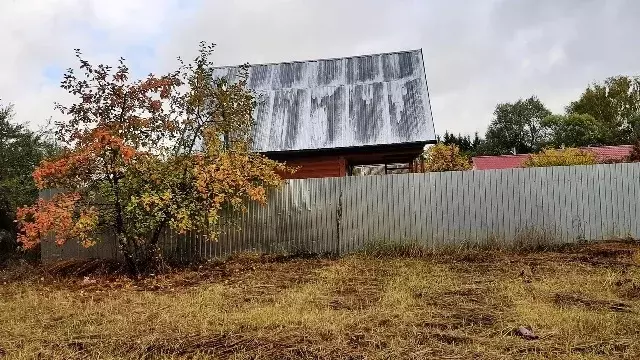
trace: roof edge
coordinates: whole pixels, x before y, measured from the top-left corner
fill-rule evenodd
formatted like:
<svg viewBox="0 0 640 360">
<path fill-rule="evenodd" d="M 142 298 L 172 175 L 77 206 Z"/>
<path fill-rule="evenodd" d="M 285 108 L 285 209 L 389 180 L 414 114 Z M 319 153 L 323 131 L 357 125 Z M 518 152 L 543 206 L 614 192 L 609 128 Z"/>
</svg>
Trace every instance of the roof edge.
<svg viewBox="0 0 640 360">
<path fill-rule="evenodd" d="M 486 158 L 505 157 L 517 157 L 528 156 L 532 155 L 528 153 L 526 154 L 512 154 L 494 155 L 483 155 L 473 156 L 472 159 L 477 158 Z"/>
<path fill-rule="evenodd" d="M 623 144 L 621 145 L 613 145 L 591 146 L 573 147 L 569 149 L 585 150 L 604 149 L 610 149 L 621 148 L 628 149 L 634 146 L 630 144 Z M 489 155 L 483 155 L 473 156 L 472 159 L 479 158 L 485 158 L 508 157 L 518 157 L 534 155 L 536 153 L 526 153 L 522 154 L 511 154 Z M 560 149 L 554 149 L 557 150 L 562 150 Z"/>
<path fill-rule="evenodd" d="M 349 56 L 327 58 L 313 59 L 304 60 L 286 61 L 278 62 L 256 63 L 248 63 L 232 65 L 214 66 L 215 69 L 236 68 L 247 64 L 250 66 L 269 66 L 283 64 L 307 63 L 312 62 L 327 61 L 331 61 L 344 59 L 359 58 L 377 56 L 419 52 L 423 56 L 422 47 L 417 49 L 405 50 L 389 52 L 374 53 Z"/>
<path fill-rule="evenodd" d="M 421 141 L 415 141 L 398 143 L 380 144 L 374 144 L 357 146 L 309 149 L 290 150 L 272 151 L 259 151 L 258 153 L 268 156 L 269 155 L 282 155 L 305 154 L 324 153 L 328 153 L 350 151 L 358 151 L 356 152 L 367 151 L 373 149 L 385 147 L 413 147 L 422 145 L 423 146 L 430 144 L 435 144 L 437 140 L 423 140 Z"/>
</svg>

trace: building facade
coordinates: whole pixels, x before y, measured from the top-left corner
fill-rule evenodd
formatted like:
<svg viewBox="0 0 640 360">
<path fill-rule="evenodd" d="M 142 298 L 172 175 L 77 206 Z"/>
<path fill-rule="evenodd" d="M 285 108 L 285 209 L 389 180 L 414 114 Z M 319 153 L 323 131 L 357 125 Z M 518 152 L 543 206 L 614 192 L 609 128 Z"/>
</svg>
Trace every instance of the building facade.
<svg viewBox="0 0 640 360">
<path fill-rule="evenodd" d="M 253 130 L 254 150 L 262 153 L 269 157 L 299 168 L 292 178 L 332 177 L 346 176 L 354 173 L 353 169 L 362 165 L 411 164 L 422 152 L 426 144 L 435 142 L 435 134 L 429 98 L 422 50 L 400 52 L 332 59 L 253 65 L 249 69 L 248 87 L 256 93 L 255 125 Z M 223 77 L 232 82 L 238 74 L 238 67 L 215 68 L 214 77 Z"/>
</svg>

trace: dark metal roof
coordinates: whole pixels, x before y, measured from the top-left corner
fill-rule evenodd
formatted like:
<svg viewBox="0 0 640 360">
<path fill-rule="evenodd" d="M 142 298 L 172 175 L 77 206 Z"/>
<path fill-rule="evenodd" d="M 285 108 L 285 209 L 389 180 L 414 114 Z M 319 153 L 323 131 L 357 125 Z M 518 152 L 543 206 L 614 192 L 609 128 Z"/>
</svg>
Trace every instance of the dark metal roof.
<svg viewBox="0 0 640 360">
<path fill-rule="evenodd" d="M 255 151 L 268 152 L 327 149 L 413 142 L 429 142 L 435 140 L 435 135 L 421 50 L 333 59 L 256 65 L 250 67 L 248 85 L 257 95 L 258 104 L 255 112 L 254 145 Z M 214 77 L 226 77 L 232 82 L 237 73 L 237 67 L 222 67 L 215 70 Z"/>
</svg>

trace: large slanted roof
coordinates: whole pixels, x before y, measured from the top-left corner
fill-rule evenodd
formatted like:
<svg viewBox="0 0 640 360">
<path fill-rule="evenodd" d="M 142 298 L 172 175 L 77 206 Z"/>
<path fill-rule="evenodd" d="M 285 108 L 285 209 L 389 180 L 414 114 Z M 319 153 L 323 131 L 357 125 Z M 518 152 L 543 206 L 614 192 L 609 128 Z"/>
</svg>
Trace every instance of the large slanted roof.
<svg viewBox="0 0 640 360">
<path fill-rule="evenodd" d="M 256 94 L 258 103 L 255 113 L 254 149 L 261 152 L 273 152 L 327 149 L 434 141 L 435 135 L 422 54 L 421 50 L 332 59 L 257 65 L 250 66 L 248 85 Z M 214 78 L 226 77 L 233 82 L 239 67 L 222 67 L 215 69 Z"/>
</svg>

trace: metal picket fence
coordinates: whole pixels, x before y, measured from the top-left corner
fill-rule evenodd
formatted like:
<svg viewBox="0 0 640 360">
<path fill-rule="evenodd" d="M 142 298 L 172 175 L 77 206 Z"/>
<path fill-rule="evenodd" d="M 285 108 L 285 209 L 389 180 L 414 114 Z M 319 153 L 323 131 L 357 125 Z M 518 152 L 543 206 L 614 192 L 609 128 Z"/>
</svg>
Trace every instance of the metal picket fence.
<svg viewBox="0 0 640 360">
<path fill-rule="evenodd" d="M 234 217 L 224 226 L 217 241 L 208 241 L 202 232 L 196 232 L 180 235 L 168 230 L 162 238 L 161 246 L 166 256 L 187 260 L 197 258 L 218 258 L 238 252 L 284 253 L 301 252 L 343 254 L 360 249 L 370 242 L 418 243 L 428 247 L 504 245 L 533 245 L 537 243 L 569 243 L 581 240 L 598 240 L 616 238 L 640 238 L 640 163 L 455 172 L 366 176 L 337 178 L 293 180 L 271 194 L 267 205 L 250 204 L 247 212 Z M 115 258 L 119 256 L 113 238 L 105 235 L 99 244 L 87 250 L 71 242 L 60 248 L 46 241 L 42 248 L 43 260 L 78 258 Z M 51 196 L 51 191 L 44 191 L 42 197 Z"/>
</svg>

